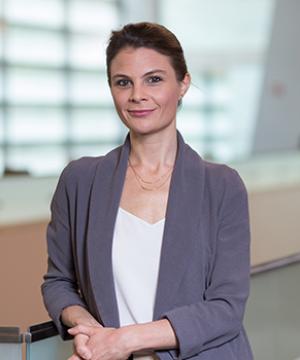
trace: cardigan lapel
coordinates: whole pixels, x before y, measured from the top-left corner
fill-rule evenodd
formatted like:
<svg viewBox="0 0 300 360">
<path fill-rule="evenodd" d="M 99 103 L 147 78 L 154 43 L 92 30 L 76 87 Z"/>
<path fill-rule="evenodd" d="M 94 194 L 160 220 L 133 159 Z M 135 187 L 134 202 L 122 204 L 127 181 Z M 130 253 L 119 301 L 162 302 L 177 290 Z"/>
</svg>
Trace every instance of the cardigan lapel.
<svg viewBox="0 0 300 360">
<path fill-rule="evenodd" d="M 119 327 L 119 317 L 116 296 L 114 286 L 112 264 L 112 245 L 114 226 L 119 205 L 125 177 L 130 147 L 129 134 L 123 146 L 113 150 L 105 156 L 99 165 L 95 176 L 91 194 L 90 213 L 88 224 L 87 240 L 88 254 L 88 263 L 89 275 L 99 317 L 105 326 L 110 327 Z"/>
<path fill-rule="evenodd" d="M 198 154 L 185 143 L 180 133 L 178 131 L 178 147 L 176 160 L 170 186 L 161 254 L 158 281 L 155 302 L 153 320 L 161 318 L 162 314 L 175 305 L 177 294 L 176 294 L 182 277 L 189 262 L 190 256 L 190 252 L 193 251 L 193 241 L 199 240 L 199 230 L 201 215 L 202 198 L 204 185 L 204 170 L 203 163 Z"/>
</svg>

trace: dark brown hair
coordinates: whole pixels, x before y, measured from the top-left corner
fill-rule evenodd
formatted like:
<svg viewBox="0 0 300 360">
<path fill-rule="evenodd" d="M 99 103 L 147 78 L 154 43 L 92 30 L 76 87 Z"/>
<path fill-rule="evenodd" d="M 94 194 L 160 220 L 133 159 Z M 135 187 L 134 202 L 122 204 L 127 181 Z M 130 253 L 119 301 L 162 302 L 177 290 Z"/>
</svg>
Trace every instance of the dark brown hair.
<svg viewBox="0 0 300 360">
<path fill-rule="evenodd" d="M 106 51 L 106 55 L 107 77 L 110 84 L 110 68 L 113 58 L 117 55 L 119 51 L 126 47 L 139 48 L 143 47 L 155 50 L 161 54 L 168 56 L 170 58 L 171 64 L 175 71 L 176 75 L 178 81 L 182 81 L 187 72 L 188 72 L 183 50 L 177 38 L 173 33 L 163 26 L 155 23 L 145 22 L 138 23 L 131 23 L 126 25 L 120 30 L 116 31 L 112 31 Z"/>
</svg>

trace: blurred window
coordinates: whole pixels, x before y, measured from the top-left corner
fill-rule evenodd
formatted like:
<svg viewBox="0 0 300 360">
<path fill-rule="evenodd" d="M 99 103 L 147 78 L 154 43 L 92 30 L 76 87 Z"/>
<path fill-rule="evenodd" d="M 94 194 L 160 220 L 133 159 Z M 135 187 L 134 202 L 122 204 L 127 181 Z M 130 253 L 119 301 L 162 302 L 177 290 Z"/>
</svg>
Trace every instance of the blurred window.
<svg viewBox="0 0 300 360">
<path fill-rule="evenodd" d="M 120 15 L 118 0 L 0 0 L 0 174 L 6 170 L 25 171 L 35 175 L 47 175 L 58 174 L 66 163 L 72 159 L 84 155 L 100 155 L 120 142 L 125 131 L 114 112 L 105 73 L 105 48 L 108 36 L 112 28 L 118 28 Z"/>
<path fill-rule="evenodd" d="M 194 146 L 204 157 L 219 161 L 231 161 L 248 156 L 251 149 L 253 131 L 255 126 L 256 115 L 261 86 L 265 56 L 269 41 L 273 11 L 274 0 L 229 0 L 225 1 L 213 0 L 189 0 L 183 1 L 161 0 L 160 5 L 160 21 L 174 32 L 184 47 L 186 58 L 192 77 L 192 85 L 183 102 L 183 106 L 178 117 L 178 127 L 185 134 L 186 140 Z"/>
<path fill-rule="evenodd" d="M 34 175 L 58 174 L 66 163 L 72 159 L 85 155 L 100 155 L 123 141 L 125 130 L 114 111 L 105 73 L 105 47 L 111 29 L 118 28 L 125 13 L 130 13 L 129 7 L 143 6 L 139 0 L 0 0 L 0 175 L 6 168 L 18 171 L 28 171 Z M 271 29 L 274 0 L 229 0 L 222 2 L 215 0 L 187 0 L 183 2 L 168 0 L 147 0 L 156 9 L 157 19 L 175 33 L 184 47 L 187 61 L 192 77 L 192 84 L 178 113 L 178 126 L 188 142 L 206 158 L 226 162 L 245 157 L 250 153 L 263 72 L 263 67 Z"/>
</svg>

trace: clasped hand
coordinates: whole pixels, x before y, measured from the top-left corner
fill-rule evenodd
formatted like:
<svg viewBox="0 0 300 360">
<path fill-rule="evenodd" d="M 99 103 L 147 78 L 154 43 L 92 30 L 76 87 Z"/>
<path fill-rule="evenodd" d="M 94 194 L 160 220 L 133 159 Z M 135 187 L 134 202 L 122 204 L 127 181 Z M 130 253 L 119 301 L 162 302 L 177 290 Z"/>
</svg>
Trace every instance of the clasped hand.
<svg viewBox="0 0 300 360">
<path fill-rule="evenodd" d="M 100 326 L 89 326 L 79 325 L 68 330 L 69 333 L 74 336 L 74 354 L 67 360 L 126 360 L 130 355 L 130 350 L 127 344 L 127 334 L 120 329 L 111 328 L 107 328 Z"/>
</svg>

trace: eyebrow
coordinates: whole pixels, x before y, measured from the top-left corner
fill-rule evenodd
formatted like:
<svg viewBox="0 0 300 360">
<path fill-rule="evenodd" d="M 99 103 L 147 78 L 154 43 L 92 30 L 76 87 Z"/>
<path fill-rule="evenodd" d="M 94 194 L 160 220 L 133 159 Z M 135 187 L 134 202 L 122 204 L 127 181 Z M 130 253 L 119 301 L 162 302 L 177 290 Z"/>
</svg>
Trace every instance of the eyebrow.
<svg viewBox="0 0 300 360">
<path fill-rule="evenodd" d="M 155 73 L 161 73 L 166 74 L 166 71 L 161 69 L 155 69 L 150 71 L 149 71 L 145 73 L 142 77 L 145 77 L 151 75 Z M 113 79 L 121 77 L 130 78 L 130 76 L 126 75 L 127 74 L 118 73 L 116 74 L 111 78 Z"/>
</svg>

